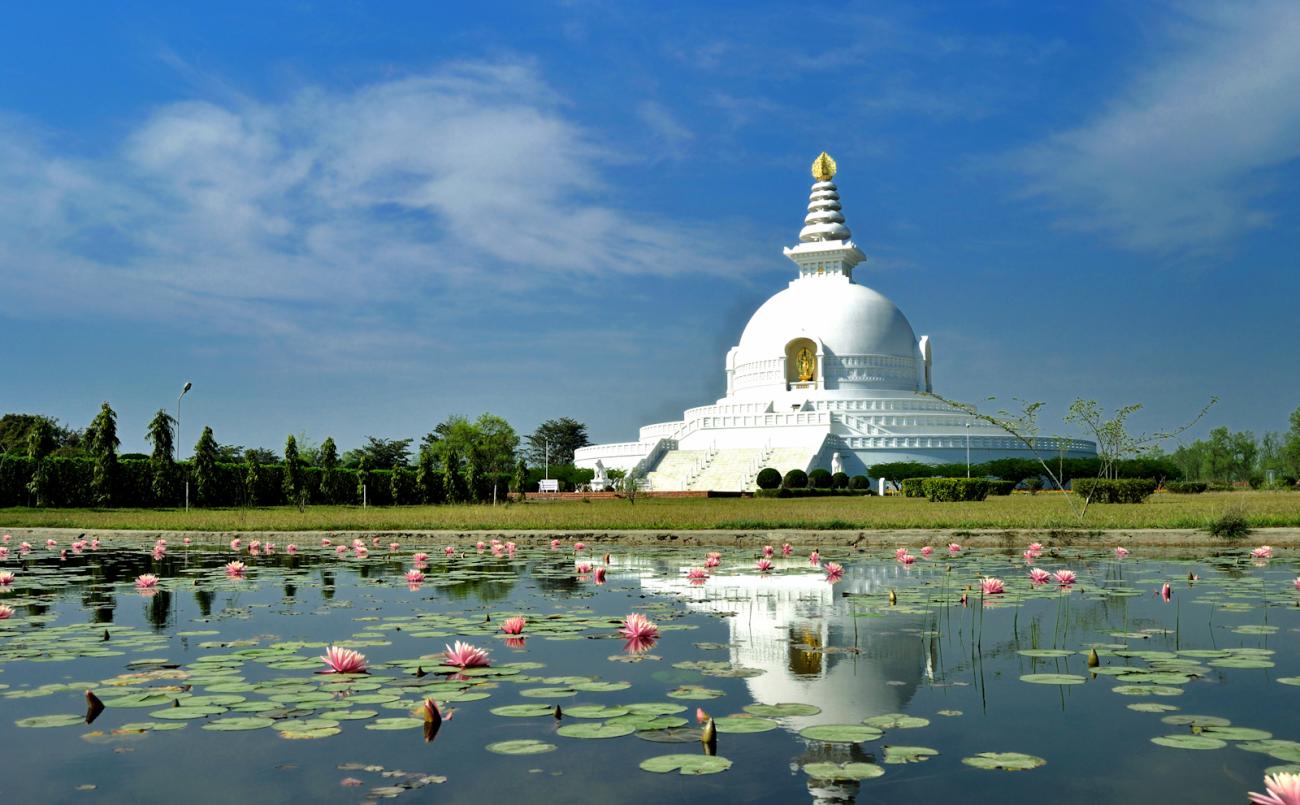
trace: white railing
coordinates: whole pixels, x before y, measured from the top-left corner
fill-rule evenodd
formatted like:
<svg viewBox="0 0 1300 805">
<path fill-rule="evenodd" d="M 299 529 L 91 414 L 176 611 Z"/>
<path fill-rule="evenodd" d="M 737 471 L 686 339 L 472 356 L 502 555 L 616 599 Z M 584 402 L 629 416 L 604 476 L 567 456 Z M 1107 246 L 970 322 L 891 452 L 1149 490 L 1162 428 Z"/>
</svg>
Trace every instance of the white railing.
<svg viewBox="0 0 1300 805">
<path fill-rule="evenodd" d="M 574 453 L 575 461 L 620 456 L 638 455 L 643 454 L 646 449 L 645 442 L 636 442 L 612 443 L 607 444 L 593 445 L 576 449 Z"/>
</svg>

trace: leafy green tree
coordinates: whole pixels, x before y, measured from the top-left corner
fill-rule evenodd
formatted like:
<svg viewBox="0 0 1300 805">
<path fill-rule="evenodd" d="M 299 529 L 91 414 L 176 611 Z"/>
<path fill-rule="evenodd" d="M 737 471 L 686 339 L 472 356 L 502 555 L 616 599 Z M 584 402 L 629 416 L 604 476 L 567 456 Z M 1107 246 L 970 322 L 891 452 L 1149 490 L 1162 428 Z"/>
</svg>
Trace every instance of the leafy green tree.
<svg viewBox="0 0 1300 805">
<path fill-rule="evenodd" d="M 322 499 L 327 503 L 337 503 L 337 471 L 339 460 L 336 446 L 332 437 L 327 437 L 320 446 L 317 461 L 321 469 L 320 491 Z"/>
<path fill-rule="evenodd" d="M 246 462 L 252 462 L 261 465 L 265 465 L 274 464 L 279 462 L 279 458 L 271 449 L 260 447 L 246 448 L 243 452 L 243 460 Z"/>
<path fill-rule="evenodd" d="M 216 502 L 219 494 L 217 477 L 218 447 L 211 426 L 205 426 L 200 438 L 195 444 L 192 461 L 197 499 L 206 504 L 210 505 Z"/>
<path fill-rule="evenodd" d="M 244 488 L 246 505 L 255 506 L 258 502 L 258 489 L 260 484 L 261 478 L 260 466 L 258 462 L 248 458 L 245 463 Z"/>
<path fill-rule="evenodd" d="M 26 433 L 26 455 L 37 463 L 32 476 L 27 485 L 28 492 L 33 495 L 37 506 L 42 507 L 49 505 L 52 489 L 52 474 L 48 456 L 58 447 L 53 424 L 47 418 L 39 418 Z"/>
<path fill-rule="evenodd" d="M 368 487 L 370 472 L 372 467 L 370 455 L 363 453 L 360 457 L 357 469 L 357 478 L 356 497 L 364 503 L 368 500 Z"/>
<path fill-rule="evenodd" d="M 284 453 L 283 487 L 286 498 L 291 504 L 300 505 L 305 502 L 304 496 L 306 491 L 304 482 L 302 462 L 299 455 L 296 437 L 290 434 L 287 438 Z"/>
<path fill-rule="evenodd" d="M 463 502 L 465 498 L 462 493 L 462 464 L 459 454 L 453 449 L 444 452 L 442 461 L 444 492 L 444 499 L 449 503 L 456 503 Z"/>
<path fill-rule="evenodd" d="M 421 502 L 430 504 L 435 498 L 435 491 L 432 486 L 436 478 L 436 471 L 432 451 L 422 448 L 417 461 L 416 478 L 416 484 Z"/>
<path fill-rule="evenodd" d="M 363 458 L 367 460 L 367 469 L 390 469 L 409 465 L 411 439 L 399 439 L 389 440 L 367 435 L 366 444 L 356 449 L 348 451 L 343 458 L 344 465 L 360 467 Z"/>
<path fill-rule="evenodd" d="M 466 457 L 464 464 L 464 488 L 466 492 L 465 499 L 474 503 L 481 502 L 480 495 L 483 478 L 483 471 L 479 456 L 475 451 L 471 451 Z"/>
<path fill-rule="evenodd" d="M 590 445 L 585 424 L 568 417 L 546 420 L 527 438 L 528 444 L 527 459 L 532 466 L 539 466 L 548 461 L 547 452 L 547 444 L 549 441 L 549 465 L 568 465 L 573 463 L 575 450 Z"/>
<path fill-rule="evenodd" d="M 521 457 L 517 462 L 513 480 L 513 484 L 521 501 L 525 499 L 526 495 L 526 489 L 528 482 L 528 467 L 524 458 Z"/>
<path fill-rule="evenodd" d="M 150 455 L 151 487 L 155 500 L 160 504 L 166 504 L 173 499 L 176 469 L 174 459 L 175 449 L 174 434 L 175 420 L 166 410 L 160 408 L 149 423 L 146 438 L 152 444 L 152 451 Z"/>
<path fill-rule="evenodd" d="M 94 460 L 94 467 L 91 483 L 91 493 L 96 504 L 100 506 L 109 506 L 112 502 L 112 491 L 117 469 L 117 450 L 120 444 L 116 429 L 116 415 L 108 402 L 104 402 L 99 413 L 88 428 L 90 450 Z"/>
<path fill-rule="evenodd" d="M 1300 406 L 1290 414 L 1289 423 L 1289 429 L 1283 437 L 1281 448 L 1281 459 L 1285 475 L 1294 478 L 1300 478 Z"/>
</svg>

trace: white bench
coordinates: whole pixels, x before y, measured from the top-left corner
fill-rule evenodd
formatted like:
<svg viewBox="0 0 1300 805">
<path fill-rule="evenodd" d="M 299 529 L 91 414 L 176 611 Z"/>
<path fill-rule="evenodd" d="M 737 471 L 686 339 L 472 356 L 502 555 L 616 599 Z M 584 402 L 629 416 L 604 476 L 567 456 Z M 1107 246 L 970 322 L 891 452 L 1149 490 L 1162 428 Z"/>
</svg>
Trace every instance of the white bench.
<svg viewBox="0 0 1300 805">
<path fill-rule="evenodd" d="M 558 479 L 543 479 L 539 481 L 539 493 L 559 493 L 559 483 Z"/>
</svg>

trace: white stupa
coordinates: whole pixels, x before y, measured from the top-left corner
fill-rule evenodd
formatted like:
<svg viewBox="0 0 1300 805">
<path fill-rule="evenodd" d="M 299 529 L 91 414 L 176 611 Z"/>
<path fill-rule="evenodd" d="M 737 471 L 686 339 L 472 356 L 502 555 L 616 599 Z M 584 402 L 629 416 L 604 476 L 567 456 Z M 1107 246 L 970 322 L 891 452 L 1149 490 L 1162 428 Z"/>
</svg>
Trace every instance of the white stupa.
<svg viewBox="0 0 1300 805">
<path fill-rule="evenodd" d="M 1033 457 L 1025 445 L 1002 430 L 962 414 L 932 396 L 933 345 L 928 336 L 917 337 L 905 315 L 885 296 L 854 281 L 853 270 L 867 258 L 854 242 L 841 210 L 834 160 L 824 152 L 812 163 L 814 182 L 798 245 L 783 252 L 798 268 L 798 277 L 758 308 L 725 359 L 726 396 L 713 404 L 685 410 L 682 420 L 642 426 L 638 441 L 589 446 L 574 453 L 578 467 L 631 470 L 654 491 L 750 491 L 761 468 L 826 470 L 873 476 L 873 464 L 900 461 L 946 463 L 981 462 L 1004 457 Z M 1043 455 L 1077 457 L 1095 456 L 1095 444 L 1081 440 L 1039 439 L 1035 446 Z"/>
</svg>

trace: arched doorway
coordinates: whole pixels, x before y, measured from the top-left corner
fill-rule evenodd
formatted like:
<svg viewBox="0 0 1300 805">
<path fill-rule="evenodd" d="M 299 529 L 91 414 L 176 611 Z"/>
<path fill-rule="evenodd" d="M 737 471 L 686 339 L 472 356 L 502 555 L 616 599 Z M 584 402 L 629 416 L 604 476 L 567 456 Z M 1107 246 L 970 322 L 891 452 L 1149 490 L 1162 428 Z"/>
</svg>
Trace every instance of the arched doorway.
<svg viewBox="0 0 1300 805">
<path fill-rule="evenodd" d="M 788 343 L 786 347 L 786 380 L 791 387 L 809 384 L 816 384 L 818 376 L 818 345 L 809 338 L 796 338 Z"/>
</svg>

